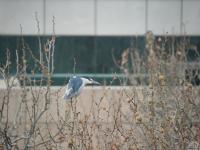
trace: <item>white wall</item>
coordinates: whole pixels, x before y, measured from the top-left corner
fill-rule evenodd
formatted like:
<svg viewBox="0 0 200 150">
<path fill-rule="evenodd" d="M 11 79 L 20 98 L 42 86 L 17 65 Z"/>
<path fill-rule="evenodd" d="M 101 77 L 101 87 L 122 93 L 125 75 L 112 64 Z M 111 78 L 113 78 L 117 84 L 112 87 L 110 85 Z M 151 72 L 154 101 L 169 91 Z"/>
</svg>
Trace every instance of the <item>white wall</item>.
<svg viewBox="0 0 200 150">
<path fill-rule="evenodd" d="M 35 12 L 37 12 L 40 23 L 40 30 L 41 34 L 52 34 L 52 17 L 55 16 L 56 25 L 55 32 L 59 35 L 139 35 L 144 34 L 146 30 L 151 30 L 156 34 L 164 34 L 167 32 L 170 34 L 182 34 L 185 30 L 190 35 L 200 35 L 200 0 L 33 0 L 0 0 L 0 34 L 20 34 L 20 29 L 19 25 L 21 24 L 23 28 L 23 34 L 37 34 L 37 30 L 35 18 Z"/>
<path fill-rule="evenodd" d="M 118 1 L 110 0 L 107 1 L 103 0 L 99 0 L 97 4 L 97 34 L 109 35 L 111 34 L 118 35 L 123 34 L 121 35 L 139 34 L 143 34 L 145 31 L 145 1 L 143 0 L 131 0 L 133 1 L 127 0 L 116 0 Z"/>
<path fill-rule="evenodd" d="M 175 1 L 167 0 L 163 1 L 159 0 L 150 0 L 149 3 L 147 18 L 148 17 L 147 27 L 148 29 L 153 31 L 154 34 L 164 34 L 167 32 L 170 34 L 179 34 L 180 32 L 180 26 L 181 8 L 181 4 L 180 0 L 173 0 Z"/>
<path fill-rule="evenodd" d="M 0 34 L 20 34 L 20 24 L 21 24 L 23 31 L 24 34 L 36 34 L 37 32 L 35 17 L 35 12 L 38 12 L 38 17 L 40 21 L 41 31 L 43 33 L 44 24 L 43 11 L 43 4 L 42 0 L 37 0 L 33 1 L 29 0 L 0 0 Z"/>
</svg>

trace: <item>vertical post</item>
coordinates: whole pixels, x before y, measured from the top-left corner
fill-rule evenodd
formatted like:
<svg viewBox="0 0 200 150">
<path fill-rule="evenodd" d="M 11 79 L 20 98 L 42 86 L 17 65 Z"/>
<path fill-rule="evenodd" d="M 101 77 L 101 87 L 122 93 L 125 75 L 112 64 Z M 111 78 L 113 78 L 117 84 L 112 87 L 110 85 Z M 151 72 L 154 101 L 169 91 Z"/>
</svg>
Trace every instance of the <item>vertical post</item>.
<svg viewBox="0 0 200 150">
<path fill-rule="evenodd" d="M 97 0 L 94 0 L 94 34 L 96 37 L 97 33 Z"/>
<path fill-rule="evenodd" d="M 97 10 L 98 12 L 97 7 L 97 0 L 94 0 L 94 51 L 93 55 L 94 53 L 93 60 L 93 65 L 94 63 L 93 67 L 93 71 L 96 72 L 97 60 L 97 40 L 96 42 L 97 38 L 96 40 L 97 36 Z"/>
<path fill-rule="evenodd" d="M 149 5 L 148 0 L 145 0 L 145 32 L 147 32 L 148 28 L 148 11 Z"/>
<path fill-rule="evenodd" d="M 181 0 L 180 3 L 180 33 L 181 35 L 184 34 L 185 31 L 184 30 L 183 15 L 183 0 Z"/>
<path fill-rule="evenodd" d="M 43 33 L 45 36 L 46 32 L 46 0 L 43 0 Z"/>
</svg>

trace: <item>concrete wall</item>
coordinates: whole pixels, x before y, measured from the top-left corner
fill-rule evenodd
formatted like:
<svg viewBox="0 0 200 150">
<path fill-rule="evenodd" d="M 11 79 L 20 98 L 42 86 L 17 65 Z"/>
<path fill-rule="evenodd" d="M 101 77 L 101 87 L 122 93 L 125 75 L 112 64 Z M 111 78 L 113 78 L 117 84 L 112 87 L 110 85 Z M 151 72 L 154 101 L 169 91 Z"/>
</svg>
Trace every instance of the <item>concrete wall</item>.
<svg viewBox="0 0 200 150">
<path fill-rule="evenodd" d="M 82 127 L 82 125 L 86 125 L 88 129 L 83 132 L 90 132 L 92 139 L 92 145 L 95 147 L 97 146 L 97 141 L 102 143 L 98 143 L 101 148 L 91 148 L 92 149 L 102 149 L 105 138 L 103 138 L 103 131 L 106 128 L 111 128 L 114 124 L 114 117 L 120 117 L 115 115 L 120 107 L 120 112 L 123 111 L 123 114 L 127 117 L 122 117 L 122 122 L 127 122 L 127 118 L 132 121 L 133 117 L 133 113 L 130 113 L 130 110 L 128 100 L 130 99 L 127 95 L 131 96 L 135 93 L 131 93 L 132 88 L 126 87 L 86 87 L 81 94 L 81 95 L 74 99 L 72 105 L 70 101 L 66 102 L 62 97 L 65 91 L 65 87 L 51 87 L 51 103 L 49 108 L 38 121 L 36 127 L 40 129 L 40 133 L 43 137 L 44 141 L 49 140 L 49 132 L 55 141 L 56 139 L 58 146 L 60 140 L 60 149 L 69 149 L 68 145 L 72 138 L 71 133 L 72 132 L 71 123 L 73 121 L 75 125 L 74 131 L 78 133 Z M 36 109 L 36 116 L 38 116 L 42 110 L 44 105 L 45 88 L 34 87 L 32 93 L 30 88 L 26 88 L 27 91 L 25 95 L 23 90 L 17 87 L 11 89 L 8 115 L 9 119 L 9 134 L 14 135 L 18 135 L 20 139 L 20 137 L 24 137 L 24 133 L 28 132 L 31 128 L 31 123 L 30 118 L 33 119 L 33 112 L 32 105 L 33 95 L 32 97 L 33 92 L 35 96 L 39 95 L 39 102 L 37 103 L 38 107 Z M 39 144 L 36 149 L 45 149 L 44 145 L 38 143 L 42 143 L 41 138 L 39 134 L 34 137 L 36 145 Z M 2 106 L 3 99 L 6 92 L 6 88 L 0 88 L 0 106 Z M 1 121 L 1 126 L 3 126 L 6 121 L 6 106 L 5 108 L 4 117 Z M 19 140 L 17 143 L 20 147 L 20 149 L 23 149 L 24 144 L 23 140 Z M 25 96 L 27 103 L 23 102 L 22 104 L 22 97 Z M 79 115 L 74 120 L 74 113 Z M 95 124 L 101 125 L 101 129 L 100 127 L 99 130 Z M 27 112 L 27 106 L 30 109 Z M 78 139 L 79 135 L 78 134 L 76 138 Z M 107 142 L 110 142 L 108 138 Z M 33 146 L 33 143 L 29 144 Z M 52 146 L 49 142 L 50 147 Z"/>
<path fill-rule="evenodd" d="M 77 112 L 80 112 L 80 115 L 83 116 L 90 113 L 91 109 L 94 109 L 94 110 L 91 111 L 98 112 L 95 109 L 97 107 L 95 103 L 100 103 L 100 108 L 101 110 L 104 106 L 107 110 L 110 109 L 109 111 L 115 108 L 112 108 L 113 104 L 117 105 L 118 101 L 122 101 L 122 103 L 127 103 L 128 99 L 128 96 L 134 95 L 130 92 L 134 89 L 130 87 L 111 87 L 107 86 L 109 87 L 85 87 L 83 91 L 78 97 L 73 99 L 73 103 L 75 104 L 76 102 Z M 63 99 L 63 95 L 65 91 L 65 87 L 60 87 L 56 86 L 58 87 L 51 87 L 51 103 L 49 109 L 47 113 L 51 114 L 54 119 L 57 120 L 57 108 L 58 108 L 60 115 L 60 117 L 64 118 L 66 109 L 70 110 L 71 105 L 70 101 L 66 101 Z M 20 88 L 16 86 L 16 87 L 12 88 L 11 93 L 10 91 L 9 112 L 9 121 L 12 122 L 19 120 L 19 118 L 16 118 L 17 112 L 22 113 L 21 119 L 24 120 L 23 115 L 23 106 L 21 110 L 19 109 L 21 104 L 23 105 L 22 103 L 23 99 L 22 98 L 24 95 L 24 91 Z M 38 108 L 38 113 L 43 109 L 44 105 L 46 88 L 45 87 L 39 88 L 40 87 L 35 87 L 32 89 L 29 87 L 26 88 L 27 91 L 25 96 L 26 98 L 25 99 L 27 102 L 29 109 L 32 110 L 33 98 L 33 94 L 35 97 L 39 96 L 39 100 L 38 104 L 40 105 Z M 3 99 L 6 94 L 6 90 L 4 86 L 0 87 L 0 106 L 2 106 Z M 43 123 L 45 122 L 45 118 L 39 120 L 39 122 Z M 142 88 L 136 87 L 137 90 L 139 93 Z M 126 96 L 124 92 L 128 92 Z M 106 116 L 102 117 L 102 119 Z"/>
<path fill-rule="evenodd" d="M 49 109 L 43 115 L 37 123 L 36 127 L 37 129 L 35 136 L 30 139 L 36 142 L 30 142 L 30 145 L 36 144 L 37 145 L 36 149 L 48 149 L 42 145 L 41 134 L 45 142 L 50 139 L 51 142 L 47 142 L 46 146 L 52 147 L 56 145 L 61 149 L 69 149 L 68 144 L 73 140 L 78 149 L 84 149 L 79 142 L 83 142 L 82 137 L 86 142 L 91 140 L 91 149 L 110 149 L 108 145 L 112 145 L 112 142 L 118 141 L 122 143 L 120 149 L 128 149 L 137 139 L 137 146 L 140 149 L 149 149 L 148 145 L 146 141 L 148 130 L 141 130 L 140 122 L 149 126 L 151 126 L 150 122 L 151 115 L 155 116 L 154 123 L 159 131 L 155 134 L 162 134 L 159 132 L 161 125 L 162 124 L 169 120 L 170 127 L 167 131 L 170 131 L 171 125 L 173 131 L 175 123 L 182 119 L 181 115 L 178 110 L 188 113 L 187 118 L 182 124 L 194 123 L 199 125 L 199 119 L 197 116 L 193 116 L 192 112 L 197 111 L 196 107 L 187 100 L 187 94 L 192 93 L 192 102 L 194 102 L 195 106 L 199 106 L 199 88 L 195 88 L 190 86 L 182 88 L 183 87 L 170 87 L 156 88 L 152 89 L 148 87 L 108 87 L 86 87 L 78 98 L 74 99 L 72 103 L 65 101 L 61 98 L 66 88 L 62 87 L 51 87 L 51 103 Z M 34 110 L 32 106 L 33 98 L 33 94 L 35 97 L 39 96 L 39 101 L 37 102 L 35 111 L 37 116 L 39 115 L 43 107 L 46 89 L 37 87 L 26 87 L 26 92 L 18 87 L 14 87 L 9 95 L 10 101 L 8 114 L 10 123 L 8 133 L 13 139 L 22 137 L 31 130 L 30 120 L 33 120 L 33 114 Z M 7 92 L 4 88 L 0 88 L 0 106 L 2 106 L 3 99 Z M 3 120 L 1 123 L 1 127 L 5 124 L 6 113 L 5 111 Z M 20 140 L 16 143 L 19 144 L 20 148 L 24 145 L 23 140 Z M 153 105 L 155 114 L 150 114 Z M 195 129 L 192 133 L 196 134 L 200 132 Z M 23 96 L 27 102 L 26 104 L 24 100 L 22 104 Z M 129 138 L 126 142 L 125 136 Z M 75 126 L 72 128 L 72 122 Z M 176 150 L 181 148 L 172 148 Z M 175 121 L 175 116 L 178 118 Z M 51 141 L 53 136 L 54 141 Z M 28 106 L 29 111 L 26 110 Z M 89 136 L 91 139 L 87 140 Z M 122 132 L 123 134 L 117 134 Z"/>
<path fill-rule="evenodd" d="M 123 35 L 144 34 L 147 30 L 151 30 L 156 34 L 163 34 L 167 32 L 170 34 L 182 34 L 185 30 L 190 35 L 200 35 L 200 0 L 33 0 L 35 1 L 27 0 L 0 0 L 0 34 L 20 34 L 20 30 L 19 25 L 21 24 L 23 28 L 23 34 L 29 34 L 33 35 L 37 34 L 37 31 L 35 17 L 35 12 L 37 12 L 40 23 L 40 30 L 41 34 L 52 34 L 52 17 L 55 16 L 56 26 L 56 34 L 61 35 Z"/>
</svg>

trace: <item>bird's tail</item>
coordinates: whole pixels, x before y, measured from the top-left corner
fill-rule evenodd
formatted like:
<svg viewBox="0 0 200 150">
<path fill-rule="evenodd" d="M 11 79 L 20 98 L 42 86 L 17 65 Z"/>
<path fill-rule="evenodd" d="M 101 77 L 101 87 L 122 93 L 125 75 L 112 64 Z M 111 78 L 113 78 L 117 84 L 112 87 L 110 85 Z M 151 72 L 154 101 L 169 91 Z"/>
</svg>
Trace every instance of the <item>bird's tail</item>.
<svg viewBox="0 0 200 150">
<path fill-rule="evenodd" d="M 69 89 L 68 88 L 63 96 L 63 100 L 64 98 L 66 100 L 71 98 L 71 96 L 72 88 Z"/>
</svg>

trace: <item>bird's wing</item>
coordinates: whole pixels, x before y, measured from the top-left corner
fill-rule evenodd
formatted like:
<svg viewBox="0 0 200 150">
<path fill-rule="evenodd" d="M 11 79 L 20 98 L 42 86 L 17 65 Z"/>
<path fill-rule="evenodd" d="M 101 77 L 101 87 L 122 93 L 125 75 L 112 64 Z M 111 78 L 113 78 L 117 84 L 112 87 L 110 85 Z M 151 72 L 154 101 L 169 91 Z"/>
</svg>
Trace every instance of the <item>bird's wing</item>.
<svg viewBox="0 0 200 150">
<path fill-rule="evenodd" d="M 78 92 L 83 83 L 82 79 L 79 77 L 74 77 L 70 79 L 68 85 L 69 90 L 71 88 L 72 88 L 74 93 Z"/>
<path fill-rule="evenodd" d="M 79 77 L 75 77 L 75 76 L 70 79 L 68 85 L 67 83 L 67 88 L 65 93 L 64 95 L 64 99 L 69 99 L 79 94 L 80 92 L 81 87 L 83 86 L 83 82 L 81 78 Z"/>
</svg>

